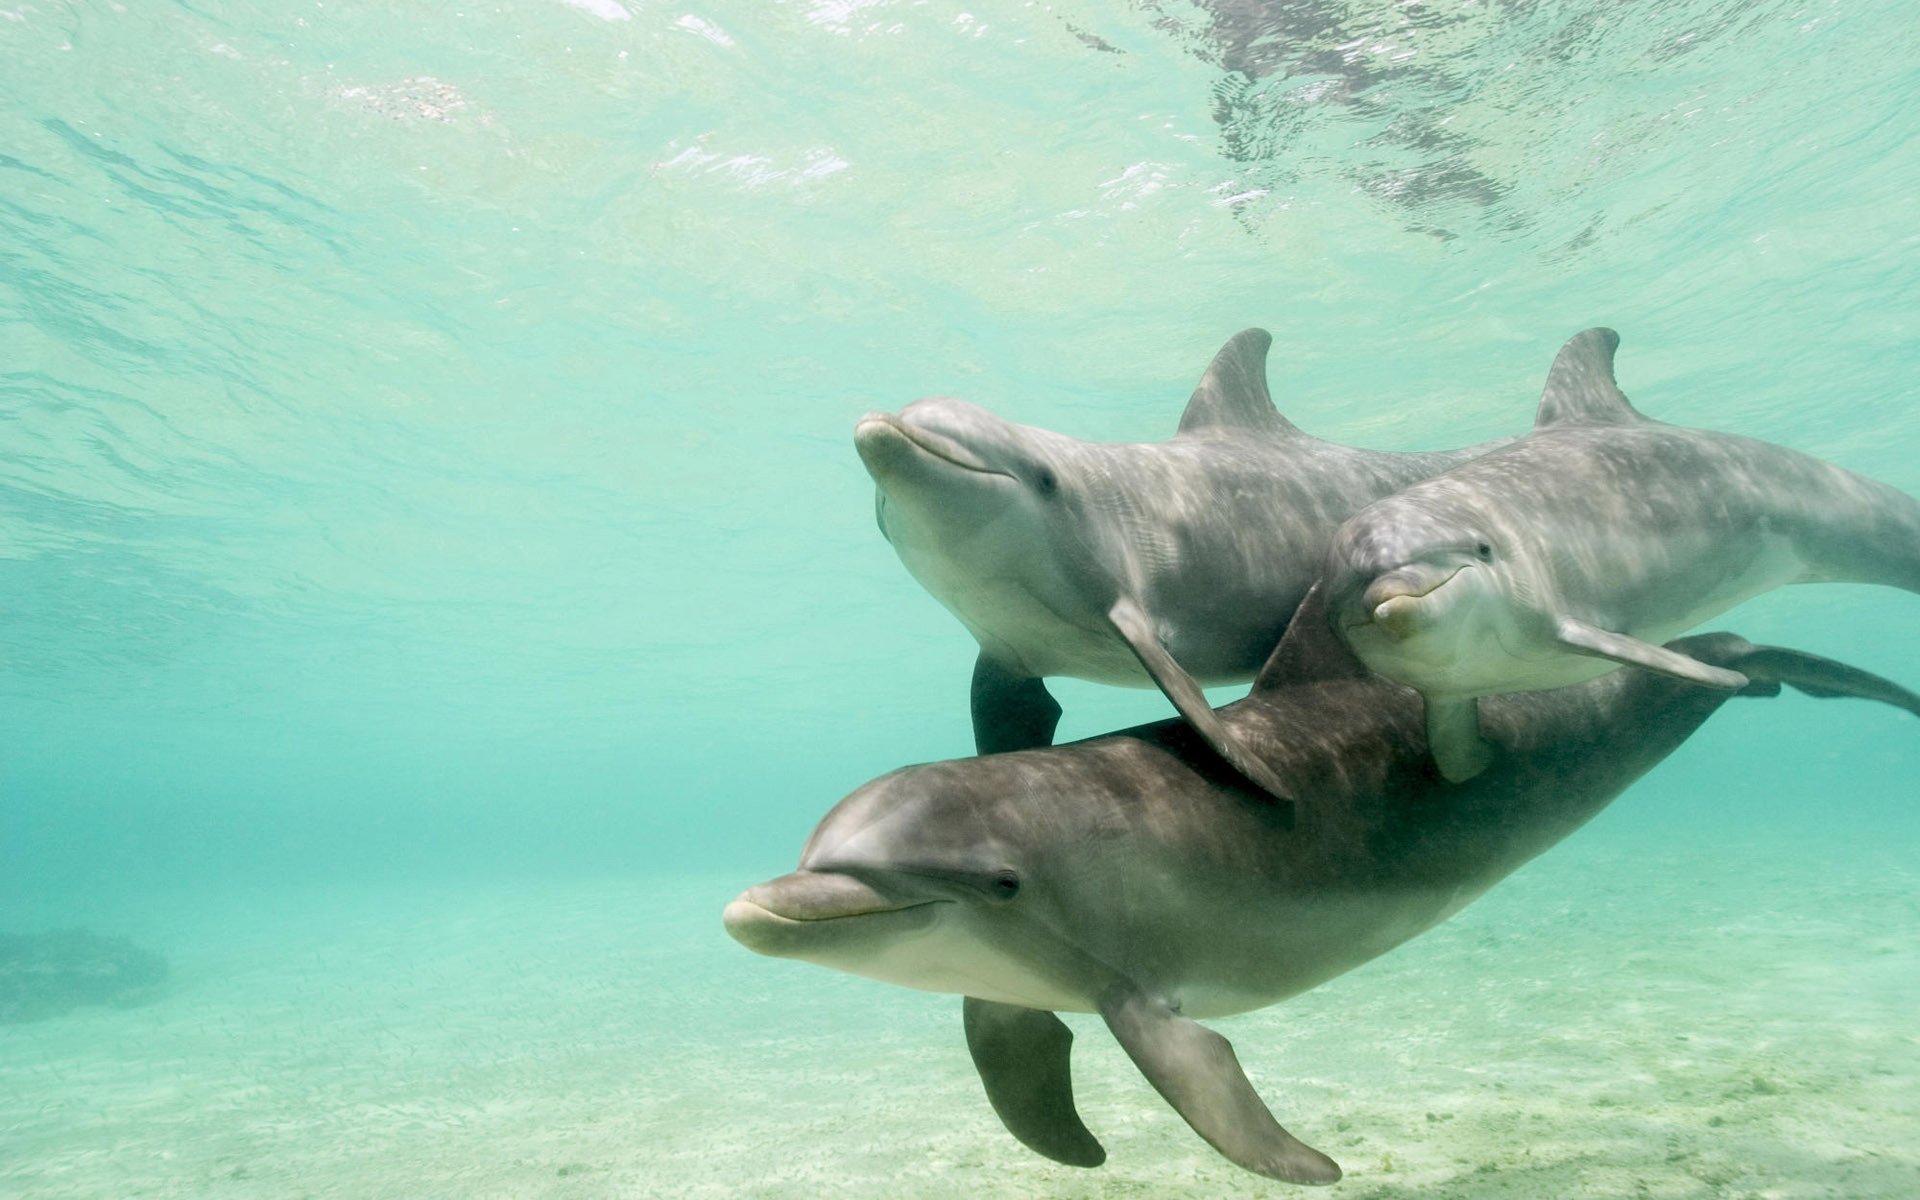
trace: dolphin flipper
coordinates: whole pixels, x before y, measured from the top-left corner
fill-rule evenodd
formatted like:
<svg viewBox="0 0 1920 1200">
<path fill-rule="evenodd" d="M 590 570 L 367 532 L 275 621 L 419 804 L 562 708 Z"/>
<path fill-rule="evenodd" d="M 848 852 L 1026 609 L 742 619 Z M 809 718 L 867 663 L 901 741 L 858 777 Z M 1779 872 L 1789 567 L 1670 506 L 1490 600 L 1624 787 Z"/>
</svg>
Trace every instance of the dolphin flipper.
<svg viewBox="0 0 1920 1200">
<path fill-rule="evenodd" d="M 1212 749 L 1250 781 L 1282 801 L 1292 801 L 1296 798 L 1272 770 L 1238 743 L 1209 704 L 1199 684 L 1178 664 L 1160 641 L 1144 612 L 1130 599 L 1122 598 L 1108 611 L 1107 618 L 1124 639 L 1146 671 L 1179 712 Z"/>
<path fill-rule="evenodd" d="M 1737 692 L 1748 684 L 1748 678 L 1739 672 L 1713 666 L 1665 647 L 1653 645 L 1630 636 L 1605 630 L 1571 617 L 1562 617 L 1556 625 L 1555 640 L 1564 647 L 1576 653 L 1609 659 L 1627 665 L 1639 667 L 1704 686 Z"/>
<path fill-rule="evenodd" d="M 1428 696 L 1425 700 L 1426 733 L 1431 754 L 1443 778 L 1454 783 L 1464 782 L 1478 775 L 1492 763 L 1494 753 L 1490 744 L 1482 738 L 1479 727 L 1477 702 L 1475 698 L 1438 697 Z"/>
<path fill-rule="evenodd" d="M 977 658 L 970 689 L 971 713 L 977 753 L 988 754 L 1050 746 L 1062 710 L 1040 678 L 1015 674 L 983 653 Z"/>
<path fill-rule="evenodd" d="M 1186 1018 L 1131 985 L 1118 984 L 1101 997 L 1100 1011 L 1111 1031 L 1142 1073 L 1191 1127 L 1228 1159 L 1258 1174 L 1296 1184 L 1330 1184 L 1342 1177 L 1340 1167 L 1331 1159 L 1298 1140 L 1279 1125 L 1251 1085 L 1226 1038 Z"/>
<path fill-rule="evenodd" d="M 1024 1145 L 1047 1158 L 1068 1165 L 1093 1168 L 1105 1162 L 1106 1152 L 1081 1121 L 1074 1104 L 1068 1056 L 1073 1033 L 1054 1013 L 968 997 L 963 998 L 963 1021 L 968 1047 L 993 1108 L 1009 1132 Z"/>
</svg>

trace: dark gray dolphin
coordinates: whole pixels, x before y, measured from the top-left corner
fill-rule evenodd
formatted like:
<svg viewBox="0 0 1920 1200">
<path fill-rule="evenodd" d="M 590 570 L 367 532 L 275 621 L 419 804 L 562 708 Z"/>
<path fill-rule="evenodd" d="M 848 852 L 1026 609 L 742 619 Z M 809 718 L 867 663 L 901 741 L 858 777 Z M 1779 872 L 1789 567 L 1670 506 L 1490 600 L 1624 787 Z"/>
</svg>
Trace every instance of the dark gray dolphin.
<svg viewBox="0 0 1920 1200">
<path fill-rule="evenodd" d="M 1339 1167 L 1280 1127 L 1245 1077 L 1227 1041 L 1194 1020 L 1253 1010 L 1307 990 L 1431 928 L 1575 829 L 1679 745 L 1732 694 L 1629 671 L 1561 690 L 1497 697 L 1486 703 L 1485 733 L 1503 750 L 1494 767 L 1464 785 L 1443 782 L 1430 765 L 1417 694 L 1363 670 L 1331 631 L 1314 592 L 1247 699 L 1219 710 L 1220 720 L 1306 804 L 1278 806 L 1225 766 L 1183 722 L 1169 721 L 1066 746 L 904 768 L 853 791 L 818 824 L 795 872 L 749 889 L 725 909 L 727 931 L 756 952 L 805 960 L 901 985 L 964 995 L 964 1032 L 991 1104 L 1016 1139 L 1067 1165 L 1098 1166 L 1105 1153 L 1075 1112 L 1068 1063 L 1069 1032 L 1055 1011 L 1097 1012 L 1155 1089 L 1217 1150 L 1246 1169 L 1294 1183 L 1331 1183 Z M 1744 694 L 1773 695 L 1784 682 L 1814 695 L 1879 699 L 1920 715 L 1920 696 L 1862 671 L 1793 651 L 1751 645 L 1728 633 L 1677 642 L 1675 651 L 1744 674 Z"/>
<path fill-rule="evenodd" d="M 1892 488 L 1799 452 L 1749 438 L 1664 424 L 1639 415 L 1613 381 L 1614 331 L 1590 328 L 1561 349 L 1547 381 L 1534 430 L 1527 437 L 1367 507 L 1339 528 L 1326 561 L 1330 606 L 1347 642 L 1371 668 L 1424 693 L 1435 760 L 1450 779 L 1466 779 L 1486 765 L 1490 751 L 1475 729 L 1477 696 L 1563 686 L 1632 664 L 1718 689 L 1742 686 L 1741 673 L 1664 649 L 1658 644 L 1782 584 L 1827 581 L 1877 583 L 1920 592 L 1920 503 Z"/>
<path fill-rule="evenodd" d="M 1203 686 L 1246 681 L 1257 671 L 1320 570 L 1332 531 L 1363 506 L 1501 443 L 1438 453 L 1385 453 L 1349 447 L 1307 436 L 1280 415 L 1267 392 L 1265 365 L 1271 337 L 1252 328 L 1226 342 L 1192 395 L 1174 439 L 1154 444 L 1096 444 L 1013 423 L 960 400 L 921 399 L 898 414 L 869 414 L 856 425 L 855 446 L 878 487 L 878 525 L 911 573 L 968 628 L 981 646 L 971 688 L 976 746 L 983 754 L 1049 744 L 1060 712 L 1042 679 L 1057 674 L 1124 686 L 1157 686 L 1222 755 L 1268 789 L 1279 787 L 1259 759 L 1235 746 L 1200 691 Z"/>
</svg>

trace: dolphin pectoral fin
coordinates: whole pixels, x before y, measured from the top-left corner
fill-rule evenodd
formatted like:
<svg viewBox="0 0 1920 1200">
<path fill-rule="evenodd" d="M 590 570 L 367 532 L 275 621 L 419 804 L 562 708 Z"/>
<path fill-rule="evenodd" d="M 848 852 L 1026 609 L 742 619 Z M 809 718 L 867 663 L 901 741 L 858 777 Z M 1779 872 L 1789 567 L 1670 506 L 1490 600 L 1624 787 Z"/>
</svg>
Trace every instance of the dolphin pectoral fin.
<svg viewBox="0 0 1920 1200">
<path fill-rule="evenodd" d="M 1426 730 L 1430 751 L 1444 779 L 1454 783 L 1464 782 L 1478 775 L 1490 765 L 1494 756 L 1493 747 L 1480 735 L 1477 698 L 1425 697 Z"/>
<path fill-rule="evenodd" d="M 1279 800 L 1292 801 L 1296 799 L 1279 777 L 1235 739 L 1208 702 L 1199 684 L 1175 660 L 1154 633 L 1146 615 L 1129 599 L 1122 598 L 1108 611 L 1108 617 L 1147 672 L 1191 727 L 1224 759 L 1243 776 Z"/>
<path fill-rule="evenodd" d="M 963 1021 L 968 1047 L 991 1104 L 1009 1132 L 1024 1145 L 1047 1158 L 1068 1165 L 1093 1168 L 1105 1162 L 1106 1152 L 1081 1121 L 1074 1104 L 1068 1056 L 1073 1033 L 1054 1013 L 968 997 L 963 998 Z"/>
<path fill-rule="evenodd" d="M 1050 746 L 1062 710 L 1040 678 L 1015 674 L 983 653 L 976 660 L 970 691 L 970 704 L 977 753 L 988 754 Z"/>
<path fill-rule="evenodd" d="M 1728 691 L 1737 691 L 1747 686 L 1748 678 L 1739 672 L 1713 666 L 1681 653 L 1622 634 L 1609 631 L 1571 617 L 1562 617 L 1556 625 L 1555 636 L 1560 645 L 1576 653 L 1608 659 L 1625 665 L 1636 666 L 1700 685 Z"/>
<path fill-rule="evenodd" d="M 1226 1038 L 1174 1012 L 1168 1005 L 1125 983 L 1111 988 L 1101 999 L 1100 1012 L 1119 1043 L 1153 1086 L 1202 1138 L 1235 1164 L 1270 1178 L 1301 1184 L 1331 1184 L 1342 1176 L 1335 1161 L 1295 1138 L 1276 1121 L 1247 1078 Z"/>
</svg>

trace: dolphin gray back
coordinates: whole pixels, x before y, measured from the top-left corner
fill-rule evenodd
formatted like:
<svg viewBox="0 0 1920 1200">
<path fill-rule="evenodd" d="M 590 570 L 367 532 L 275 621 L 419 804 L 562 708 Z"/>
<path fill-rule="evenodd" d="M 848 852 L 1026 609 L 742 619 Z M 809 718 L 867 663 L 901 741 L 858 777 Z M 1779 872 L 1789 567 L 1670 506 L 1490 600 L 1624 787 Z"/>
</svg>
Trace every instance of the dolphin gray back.
<svg viewBox="0 0 1920 1200">
<path fill-rule="evenodd" d="M 1590 328 L 1569 340 L 1554 359 L 1537 412 L 1535 427 L 1572 441 L 1583 453 L 1556 457 L 1554 477 L 1541 483 L 1551 491 L 1536 499 L 1547 504 L 1556 496 L 1579 498 L 1586 490 L 1577 483 L 1582 470 L 1613 476 L 1612 486 L 1625 494 L 1643 483 L 1649 459 L 1664 455 L 1666 470 L 1654 476 L 1653 490 L 1677 480 L 1684 485 L 1706 476 L 1719 482 L 1721 507 L 1789 535 L 1814 571 L 1802 582 L 1843 581 L 1882 584 L 1920 593 L 1920 503 L 1893 487 L 1792 449 L 1740 436 L 1673 426 L 1647 418 L 1632 405 L 1616 383 L 1614 358 L 1621 339 L 1611 328 Z M 1671 505 L 1657 494 L 1640 497 L 1652 520 L 1697 502 L 1689 496 Z M 1659 430 L 1655 438 L 1633 438 L 1635 429 Z"/>
</svg>

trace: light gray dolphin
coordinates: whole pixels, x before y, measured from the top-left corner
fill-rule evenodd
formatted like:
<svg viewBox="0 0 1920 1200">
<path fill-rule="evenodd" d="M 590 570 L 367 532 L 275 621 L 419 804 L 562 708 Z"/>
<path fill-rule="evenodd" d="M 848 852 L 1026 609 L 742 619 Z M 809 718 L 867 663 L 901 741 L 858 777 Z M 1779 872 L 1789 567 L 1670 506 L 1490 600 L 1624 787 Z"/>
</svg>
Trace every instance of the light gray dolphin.
<svg viewBox="0 0 1920 1200">
<path fill-rule="evenodd" d="M 1572 684 L 1631 664 L 1718 689 L 1743 686 L 1740 673 L 1661 648 L 1660 643 L 1782 584 L 1828 581 L 1876 583 L 1920 591 L 1920 504 L 1893 488 L 1793 450 L 1752 439 L 1665 424 L 1638 414 L 1615 384 L 1612 361 L 1619 337 L 1609 329 L 1589 329 L 1565 343 L 1548 377 L 1534 429 L 1527 437 L 1369 506 L 1339 528 L 1326 561 L 1330 606 L 1346 640 L 1369 667 L 1424 693 L 1435 760 L 1450 779 L 1466 779 L 1487 765 L 1490 749 L 1476 730 L 1476 697 Z"/>
<path fill-rule="evenodd" d="M 967 627 L 981 646 L 970 690 L 976 746 L 984 754 L 1050 744 L 1061 711 L 1043 684 L 1052 674 L 1135 687 L 1157 686 L 1225 758 L 1271 791 L 1279 786 L 1257 757 L 1244 753 L 1215 718 L 1201 688 L 1251 679 L 1320 570 L 1329 538 L 1342 521 L 1367 504 L 1503 443 L 1436 453 L 1378 453 L 1308 437 L 1279 414 L 1268 393 L 1265 364 L 1271 337 L 1250 328 L 1225 343 L 1191 397 L 1174 438 L 1155 444 L 1098 444 L 1012 423 L 964 401 L 936 398 L 917 401 L 898 414 L 868 414 L 856 424 L 855 446 L 877 485 L 877 522 L 910 573 Z"/>
<path fill-rule="evenodd" d="M 1185 723 L 1173 720 L 1071 745 L 904 768 L 855 790 L 823 819 L 804 848 L 798 871 L 746 890 L 724 910 L 726 929 L 745 946 L 915 988 L 964 994 L 964 1031 L 991 1105 L 1019 1141 L 1062 1164 L 1098 1166 L 1106 1155 L 1075 1111 L 1068 1062 L 1070 1033 L 1055 1011 L 1096 1012 L 1154 1087 L 1204 1139 L 1242 1168 L 1297 1183 L 1332 1183 L 1338 1165 L 1282 1129 L 1250 1085 L 1226 1040 L 1195 1020 L 1257 1009 L 1312 988 L 1431 928 L 1579 826 L 1678 746 L 1732 694 L 1630 671 L 1562 690 L 1497 697 L 1486 704 L 1485 732 L 1503 751 L 1494 767 L 1467 784 L 1447 784 L 1431 770 L 1417 695 L 1365 671 L 1333 634 L 1316 590 L 1246 699 L 1219 710 L 1220 720 L 1306 804 L 1277 805 L 1223 765 Z M 1826 660 L 1711 633 L 1677 643 L 1673 651 L 1744 675 L 1746 694 L 1775 694 L 1783 682 L 1815 695 L 1871 697 L 1920 715 L 1920 697 L 1872 675 Z"/>
</svg>

